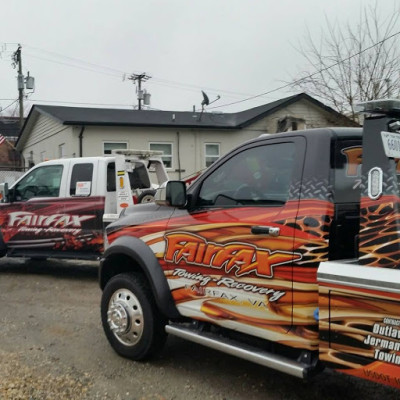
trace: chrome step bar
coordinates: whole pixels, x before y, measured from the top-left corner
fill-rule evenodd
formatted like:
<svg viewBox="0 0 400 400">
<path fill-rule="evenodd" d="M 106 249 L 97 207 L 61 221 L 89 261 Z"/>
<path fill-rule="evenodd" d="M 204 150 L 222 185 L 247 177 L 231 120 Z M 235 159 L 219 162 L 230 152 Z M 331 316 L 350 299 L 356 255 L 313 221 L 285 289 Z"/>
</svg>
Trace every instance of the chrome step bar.
<svg viewBox="0 0 400 400">
<path fill-rule="evenodd" d="M 312 367 L 282 356 L 266 352 L 227 338 L 222 341 L 220 337 L 211 333 L 194 330 L 186 327 L 182 327 L 174 324 L 166 325 L 166 332 L 170 334 L 223 352 L 279 371 L 302 379 L 307 378 Z"/>
</svg>

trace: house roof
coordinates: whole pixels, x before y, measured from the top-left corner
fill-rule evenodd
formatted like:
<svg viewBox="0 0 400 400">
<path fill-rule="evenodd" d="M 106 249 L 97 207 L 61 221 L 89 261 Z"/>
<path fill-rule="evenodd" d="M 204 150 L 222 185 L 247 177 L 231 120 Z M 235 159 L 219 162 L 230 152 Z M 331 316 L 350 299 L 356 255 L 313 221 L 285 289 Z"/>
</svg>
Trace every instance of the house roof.
<svg viewBox="0 0 400 400">
<path fill-rule="evenodd" d="M 18 137 L 20 132 L 19 118 L 11 117 L 1 117 L 0 120 L 0 134 L 6 137 Z"/>
<path fill-rule="evenodd" d="M 35 105 L 32 111 L 37 111 L 52 117 L 56 119 L 64 125 L 91 125 L 114 126 L 139 126 L 186 127 L 237 129 L 255 122 L 280 108 L 288 105 L 302 99 L 306 99 L 312 102 L 312 103 L 341 118 L 346 118 L 341 114 L 308 95 L 304 93 L 301 93 L 260 106 L 240 112 L 234 113 L 229 113 L 164 111 L 135 110 L 75 107 Z"/>
<path fill-rule="evenodd" d="M 33 106 L 26 120 L 20 136 L 21 142 L 26 135 L 25 132 L 31 128 L 40 114 L 46 115 L 59 121 L 62 125 L 79 126 L 122 126 L 155 127 L 215 129 L 240 129 L 250 125 L 276 111 L 297 101 L 305 99 L 343 121 L 347 126 L 359 126 L 351 120 L 305 93 L 300 93 L 260 106 L 236 113 L 193 112 L 171 111 L 157 111 L 75 107 L 37 105 Z"/>
</svg>

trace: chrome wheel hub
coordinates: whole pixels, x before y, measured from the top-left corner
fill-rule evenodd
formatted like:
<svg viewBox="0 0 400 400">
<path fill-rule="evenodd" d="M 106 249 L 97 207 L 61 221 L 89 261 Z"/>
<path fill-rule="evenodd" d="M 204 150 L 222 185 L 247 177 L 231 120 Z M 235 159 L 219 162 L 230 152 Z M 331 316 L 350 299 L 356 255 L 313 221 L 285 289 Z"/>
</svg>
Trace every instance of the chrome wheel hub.
<svg viewBox="0 0 400 400">
<path fill-rule="evenodd" d="M 107 314 L 107 321 L 110 329 L 118 340 L 123 344 L 127 346 L 133 346 L 139 341 L 143 333 L 143 312 L 140 304 L 136 296 L 129 289 L 120 289 L 113 294 L 109 302 Z"/>
<path fill-rule="evenodd" d="M 108 312 L 108 322 L 112 331 L 117 334 L 127 333 L 126 332 L 128 328 L 129 316 L 126 309 L 123 304 L 117 303 L 112 304 Z"/>
</svg>

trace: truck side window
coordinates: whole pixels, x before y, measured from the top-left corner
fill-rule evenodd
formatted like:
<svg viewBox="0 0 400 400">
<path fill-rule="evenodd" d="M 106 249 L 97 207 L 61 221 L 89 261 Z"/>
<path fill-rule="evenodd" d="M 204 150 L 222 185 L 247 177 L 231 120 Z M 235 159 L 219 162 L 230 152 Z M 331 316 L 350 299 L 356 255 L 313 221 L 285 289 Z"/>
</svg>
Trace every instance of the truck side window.
<svg viewBox="0 0 400 400">
<path fill-rule="evenodd" d="M 93 175 L 93 164 L 91 163 L 83 163 L 81 164 L 75 164 L 73 167 L 71 176 L 70 189 L 70 195 L 73 196 L 76 194 L 76 190 L 77 182 L 90 182 L 90 188 L 91 186 Z"/>
<path fill-rule="evenodd" d="M 334 218 L 331 224 L 330 231 L 329 260 L 343 259 L 350 259 L 358 257 L 358 238 L 360 218 L 361 175 L 362 155 L 362 146 L 361 139 L 357 140 L 353 139 L 338 140 L 335 145 L 334 172 L 331 174 L 334 178 L 334 195 L 335 211 Z"/>
<path fill-rule="evenodd" d="M 63 166 L 61 165 L 52 165 L 50 166 L 45 166 L 36 168 L 19 182 L 15 187 L 15 200 L 19 201 L 28 200 L 34 197 L 59 197 L 60 185 L 62 176 Z"/>
<path fill-rule="evenodd" d="M 116 179 L 115 162 L 112 162 L 107 165 L 107 192 L 112 192 L 116 191 Z"/>
<path fill-rule="evenodd" d="M 336 145 L 334 171 L 334 194 L 336 203 L 358 203 L 360 199 L 361 185 L 362 146 L 361 142 L 356 140 L 344 140 L 338 142 Z"/>
<path fill-rule="evenodd" d="M 146 167 L 143 163 L 135 163 L 134 168 L 131 173 L 130 171 L 129 173 L 129 177 L 130 183 L 132 189 L 143 189 L 151 187 L 151 183 L 149 177 Z"/>
<path fill-rule="evenodd" d="M 197 206 L 234 206 L 281 205 L 285 204 L 289 196 L 289 188 L 294 164 L 295 144 L 290 142 L 253 147 L 238 153 L 228 160 L 203 181 L 197 202 Z"/>
</svg>

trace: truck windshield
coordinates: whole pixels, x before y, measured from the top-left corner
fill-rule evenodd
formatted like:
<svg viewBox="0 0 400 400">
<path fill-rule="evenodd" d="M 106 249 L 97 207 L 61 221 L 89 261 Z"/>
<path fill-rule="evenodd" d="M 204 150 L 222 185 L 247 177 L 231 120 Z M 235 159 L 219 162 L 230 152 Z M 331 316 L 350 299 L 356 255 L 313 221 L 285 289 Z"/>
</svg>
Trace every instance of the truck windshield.
<svg viewBox="0 0 400 400">
<path fill-rule="evenodd" d="M 20 181 L 16 185 L 14 191 L 15 200 L 20 201 L 28 200 L 34 197 L 58 197 L 59 195 L 63 166 L 61 165 L 52 165 L 50 166 L 45 166 L 39 167 L 33 170 Z"/>
</svg>

